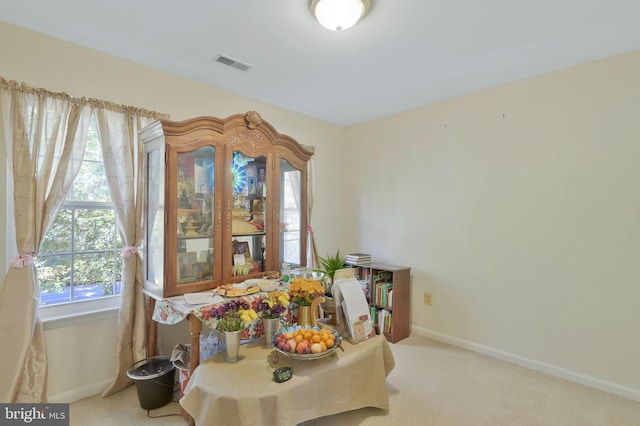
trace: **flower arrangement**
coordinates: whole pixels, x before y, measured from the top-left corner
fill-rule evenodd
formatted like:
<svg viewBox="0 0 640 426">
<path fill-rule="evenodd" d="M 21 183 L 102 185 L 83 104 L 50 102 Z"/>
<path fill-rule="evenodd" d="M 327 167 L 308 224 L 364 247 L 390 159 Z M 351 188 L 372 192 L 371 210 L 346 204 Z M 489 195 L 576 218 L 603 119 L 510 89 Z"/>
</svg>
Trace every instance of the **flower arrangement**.
<svg viewBox="0 0 640 426">
<path fill-rule="evenodd" d="M 279 318 L 286 310 L 290 303 L 289 293 L 280 291 L 274 291 L 269 293 L 259 302 L 257 310 L 262 313 L 262 318 L 272 319 Z"/>
<path fill-rule="evenodd" d="M 294 303 L 295 303 L 299 306 L 310 306 L 313 300 L 324 295 L 324 288 L 321 281 L 307 278 L 296 278 L 292 280 L 289 290 L 289 293 Z"/>
<path fill-rule="evenodd" d="M 218 319 L 216 326 L 217 330 L 230 332 L 244 329 L 246 324 L 248 324 L 257 319 L 257 314 L 255 310 L 251 308 L 249 303 L 241 299 L 237 299 L 226 302 L 226 303 L 212 307 L 209 313 L 209 317 Z"/>
</svg>

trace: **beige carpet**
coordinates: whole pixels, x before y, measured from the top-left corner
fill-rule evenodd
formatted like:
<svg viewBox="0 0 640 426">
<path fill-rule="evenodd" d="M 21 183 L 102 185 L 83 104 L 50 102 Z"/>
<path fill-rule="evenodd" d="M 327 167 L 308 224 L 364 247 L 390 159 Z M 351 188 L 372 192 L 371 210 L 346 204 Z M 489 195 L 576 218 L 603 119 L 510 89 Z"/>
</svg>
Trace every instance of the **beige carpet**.
<svg viewBox="0 0 640 426">
<path fill-rule="evenodd" d="M 418 336 L 412 336 L 391 346 L 397 365 L 388 378 L 388 386 L 390 397 L 390 410 L 363 409 L 305 422 L 302 426 L 349 425 L 374 426 L 378 425 L 473 426 L 530 426 L 640 426 L 640 403 L 628 400 L 612 395 Z M 70 410 L 71 426 L 186 425 L 184 419 L 178 416 L 149 419 L 146 411 L 139 407 L 135 385 L 109 398 L 93 397 L 71 404 Z M 151 412 L 152 416 L 181 412 L 176 402 Z M 235 424 L 231 418 L 229 425 Z"/>
</svg>

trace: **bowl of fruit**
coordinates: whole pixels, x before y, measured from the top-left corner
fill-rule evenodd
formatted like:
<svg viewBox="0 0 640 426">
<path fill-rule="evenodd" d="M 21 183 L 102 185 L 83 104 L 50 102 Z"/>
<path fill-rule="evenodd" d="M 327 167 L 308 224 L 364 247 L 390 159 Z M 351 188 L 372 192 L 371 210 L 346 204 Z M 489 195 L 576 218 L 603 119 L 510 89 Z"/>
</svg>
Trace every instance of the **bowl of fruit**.
<svg viewBox="0 0 640 426">
<path fill-rule="evenodd" d="M 340 342 L 340 337 L 334 330 L 322 329 L 319 327 L 311 327 L 294 326 L 281 330 L 273 336 L 273 346 L 276 351 L 293 359 L 308 360 L 323 358 L 334 354 Z"/>
</svg>

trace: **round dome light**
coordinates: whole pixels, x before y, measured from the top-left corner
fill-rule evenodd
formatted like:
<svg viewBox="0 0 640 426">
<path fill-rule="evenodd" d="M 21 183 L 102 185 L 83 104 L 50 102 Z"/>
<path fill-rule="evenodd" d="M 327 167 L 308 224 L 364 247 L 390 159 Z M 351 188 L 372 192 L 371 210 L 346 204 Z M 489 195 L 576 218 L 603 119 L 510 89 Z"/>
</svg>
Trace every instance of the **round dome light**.
<svg viewBox="0 0 640 426">
<path fill-rule="evenodd" d="M 337 31 L 345 30 L 355 25 L 358 21 L 369 9 L 370 0 L 314 0 L 311 4 L 311 9 L 319 23 L 324 27 L 330 30 Z"/>
</svg>

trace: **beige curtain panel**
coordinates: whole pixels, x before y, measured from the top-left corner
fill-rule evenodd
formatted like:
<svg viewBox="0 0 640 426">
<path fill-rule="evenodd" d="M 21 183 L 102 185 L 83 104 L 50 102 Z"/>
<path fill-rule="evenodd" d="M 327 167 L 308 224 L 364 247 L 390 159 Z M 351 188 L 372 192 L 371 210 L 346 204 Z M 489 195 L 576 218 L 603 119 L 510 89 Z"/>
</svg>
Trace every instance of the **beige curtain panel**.
<svg viewBox="0 0 640 426">
<path fill-rule="evenodd" d="M 4 360 L 0 373 L 0 402 L 46 402 L 47 360 L 42 325 L 38 317 L 39 292 L 33 260 L 37 255 L 48 227 L 53 222 L 82 163 L 91 115 L 95 112 L 98 124 L 111 194 L 116 207 L 119 229 L 128 248 L 124 263 L 117 354 L 118 362 L 114 382 L 108 391 L 113 392 L 126 386 L 126 368 L 145 354 L 144 298 L 141 292 L 141 260 L 135 249 L 141 241 L 142 202 L 141 151 L 137 138 L 138 128 L 166 116 L 154 112 L 93 99 L 75 98 L 63 93 L 53 93 L 0 78 L 0 136 L 5 144 L 9 169 L 13 175 L 13 182 L 9 182 L 8 193 L 14 194 L 15 239 L 18 256 L 12 259 L 10 268 L 0 287 L 0 359 Z"/>
<path fill-rule="evenodd" d="M 18 257 L 13 260 L 0 290 L 0 357 L 3 361 L 3 367 L 0 371 L 0 400 L 4 402 L 46 402 L 47 363 L 44 336 L 37 309 L 39 302 L 39 290 L 32 258 L 37 255 L 46 231 L 56 215 L 79 169 L 83 155 L 91 110 L 85 101 L 30 88 L 2 80 L 0 84 L 2 126 L 8 160 L 13 176 L 15 231 Z"/>
<path fill-rule="evenodd" d="M 146 357 L 146 319 L 145 310 L 146 306 L 142 291 L 143 281 L 143 269 L 142 260 L 137 250 L 143 238 L 143 160 L 142 145 L 138 142 L 137 135 L 139 130 L 155 120 L 151 117 L 143 117 L 132 111 L 119 112 L 101 109 L 96 111 L 99 134 L 111 196 L 115 206 L 118 226 L 125 246 L 122 276 L 122 285 L 116 358 L 116 374 L 113 382 L 102 395 L 106 396 L 121 390 L 133 382 L 126 375 L 126 371 L 133 363 Z"/>
<path fill-rule="evenodd" d="M 306 262 L 306 266 L 311 269 L 319 269 L 319 264 L 316 244 L 313 230 L 311 225 L 312 219 L 312 215 L 314 200 L 314 191 L 313 189 L 315 177 L 315 156 L 312 156 L 308 164 L 307 195 L 307 217 L 308 223 L 306 233 L 306 242 L 307 246 L 306 255 L 307 257 Z M 308 150 L 315 153 L 315 147 L 303 146 Z"/>
</svg>

